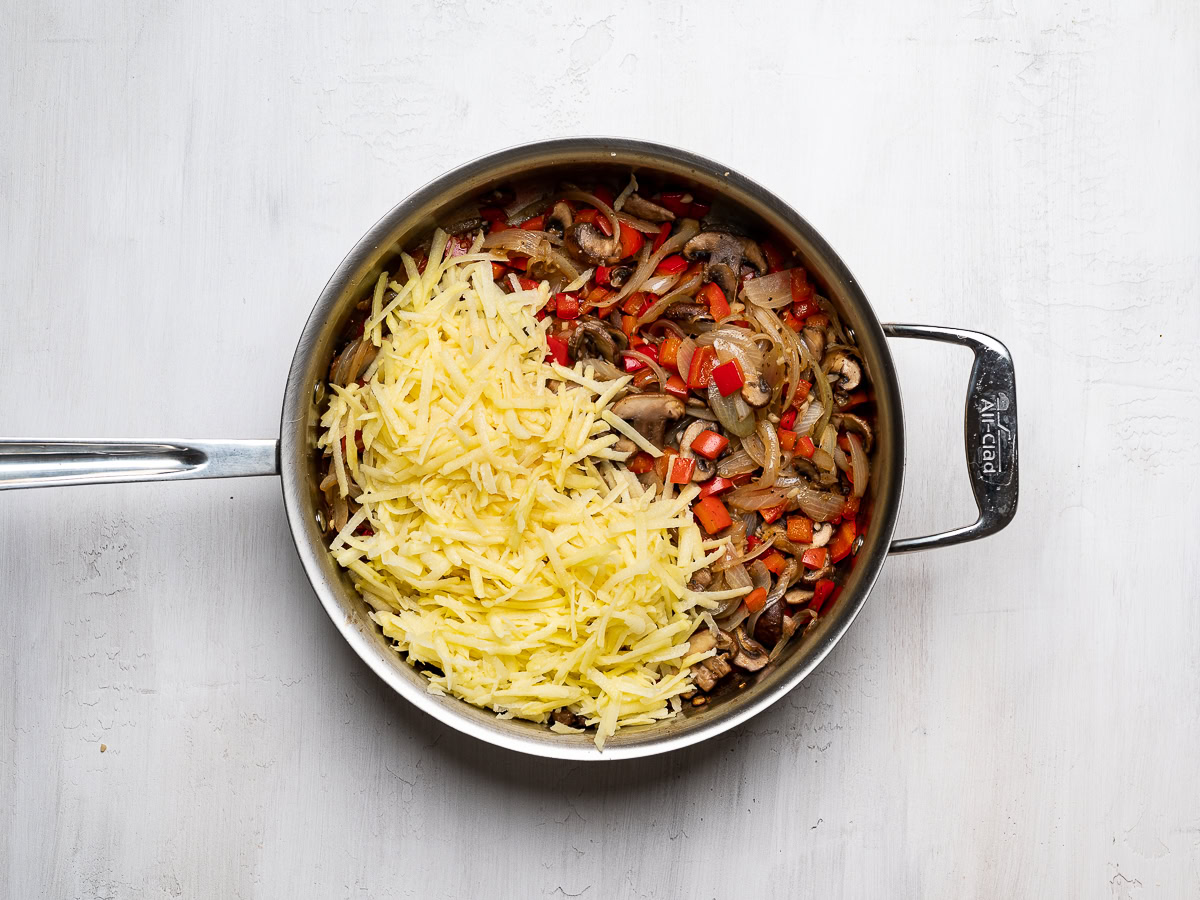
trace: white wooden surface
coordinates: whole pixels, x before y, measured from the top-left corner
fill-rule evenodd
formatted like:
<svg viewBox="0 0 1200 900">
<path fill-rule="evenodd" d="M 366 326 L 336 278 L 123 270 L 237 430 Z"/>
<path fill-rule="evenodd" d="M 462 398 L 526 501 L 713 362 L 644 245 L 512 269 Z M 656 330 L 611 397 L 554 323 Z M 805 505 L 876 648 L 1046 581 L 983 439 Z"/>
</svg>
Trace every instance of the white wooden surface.
<svg viewBox="0 0 1200 900">
<path fill-rule="evenodd" d="M 664 758 L 592 767 L 528 760 L 457 736 L 393 697 L 344 645 L 309 590 L 286 533 L 279 489 L 271 480 L 20 492 L 0 494 L 0 889 L 2 897 L 904 897 L 1139 898 L 1200 896 L 1200 512 L 1200 364 L 1200 9 L 1193 2 L 845 0 L 806 4 L 651 3 L 305 3 L 16 3 L 0 8 L 0 425 L 9 436 L 273 436 L 291 349 L 316 294 L 347 248 L 392 203 L 445 168 L 518 141 L 578 133 L 618 133 L 677 144 L 724 161 L 775 190 L 812 220 L 856 271 L 882 319 L 975 326 L 1007 341 L 1019 368 L 1023 494 L 1017 523 L 988 542 L 890 561 L 862 618 L 817 674 L 776 707 L 720 741 Z M 959 421 L 967 360 L 951 349 L 896 346 L 912 430 L 902 532 L 961 523 L 970 513 Z"/>
</svg>

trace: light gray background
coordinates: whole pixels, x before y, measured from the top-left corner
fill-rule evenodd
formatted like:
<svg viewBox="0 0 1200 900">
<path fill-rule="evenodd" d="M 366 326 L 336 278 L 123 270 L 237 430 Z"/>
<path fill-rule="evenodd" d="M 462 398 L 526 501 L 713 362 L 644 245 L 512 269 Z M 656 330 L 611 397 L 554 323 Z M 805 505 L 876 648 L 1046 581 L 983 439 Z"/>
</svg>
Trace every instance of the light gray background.
<svg viewBox="0 0 1200 900">
<path fill-rule="evenodd" d="M 858 624 L 814 676 L 771 711 L 710 745 L 642 762 L 581 767 L 520 757 L 458 736 L 393 697 L 344 645 L 312 594 L 293 552 L 274 480 L 14 492 L 0 496 L 0 889 L 2 897 L 931 897 L 1179 897 L 1200 895 L 1200 591 L 1197 587 L 1200 289 L 1200 8 L 1191 2 L 852 0 L 774 5 L 720 2 L 587 4 L 451 0 L 435 3 L 8 3 L 0 11 L 0 399 L 6 436 L 274 436 L 287 363 L 311 303 L 345 251 L 395 201 L 443 170 L 503 145 L 550 136 L 609 132 L 672 143 L 721 160 L 773 189 L 815 223 L 856 272 L 882 319 L 978 327 L 1012 348 L 1020 377 L 1022 505 L 1014 526 L 986 543 L 890 560 Z M 960 455 L 964 352 L 896 343 L 911 432 L 901 534 L 962 523 L 973 511 Z"/>
</svg>

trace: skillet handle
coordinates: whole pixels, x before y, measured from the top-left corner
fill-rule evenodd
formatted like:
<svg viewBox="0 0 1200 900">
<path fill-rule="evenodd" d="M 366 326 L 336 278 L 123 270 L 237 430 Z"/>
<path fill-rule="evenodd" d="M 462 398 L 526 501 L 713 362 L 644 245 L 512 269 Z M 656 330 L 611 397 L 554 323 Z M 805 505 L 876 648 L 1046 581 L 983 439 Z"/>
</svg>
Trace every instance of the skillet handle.
<svg viewBox="0 0 1200 900">
<path fill-rule="evenodd" d="M 1015 372 L 1010 352 L 999 340 L 983 333 L 945 327 L 894 324 L 882 326 L 888 337 L 917 338 L 957 344 L 970 348 L 975 355 L 965 405 L 966 463 L 980 517 L 973 524 L 937 534 L 893 541 L 888 552 L 897 553 L 948 546 L 988 536 L 1004 528 L 1014 517 L 1018 505 L 1019 484 Z"/>
<path fill-rule="evenodd" d="M 279 474 L 279 442 L 275 440 L 43 441 L 16 439 L 0 439 L 0 490 L 37 487 L 265 475 Z"/>
</svg>

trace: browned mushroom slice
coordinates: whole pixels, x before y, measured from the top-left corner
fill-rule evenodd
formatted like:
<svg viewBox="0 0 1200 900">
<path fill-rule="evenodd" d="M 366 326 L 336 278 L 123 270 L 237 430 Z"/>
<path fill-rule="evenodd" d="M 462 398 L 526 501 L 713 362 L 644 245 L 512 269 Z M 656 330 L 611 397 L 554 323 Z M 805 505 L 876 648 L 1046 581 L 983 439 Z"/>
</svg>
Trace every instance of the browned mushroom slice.
<svg viewBox="0 0 1200 900">
<path fill-rule="evenodd" d="M 851 413 L 840 413 L 833 416 L 832 421 L 835 427 L 859 434 L 863 439 L 863 448 L 867 453 L 871 450 L 873 439 L 872 429 L 863 417 Z"/>
<path fill-rule="evenodd" d="M 653 222 L 660 223 L 675 220 L 676 216 L 672 211 L 640 196 L 635 192 L 625 199 L 622 209 L 629 214 Z"/>
<path fill-rule="evenodd" d="M 687 585 L 689 590 L 698 591 L 706 590 L 713 582 L 714 578 L 713 572 L 709 568 L 705 567 L 696 571 L 692 576 Z"/>
<path fill-rule="evenodd" d="M 576 222 L 566 230 L 564 245 L 571 256 L 592 265 L 611 265 L 621 260 L 621 244 L 618 235 L 607 236 L 596 226 L 588 222 Z"/>
<path fill-rule="evenodd" d="M 624 420 L 648 441 L 656 446 L 661 446 L 667 422 L 680 418 L 684 413 L 685 405 L 680 399 L 668 394 L 656 392 L 648 392 L 626 395 L 611 406 L 612 413 Z M 628 452 L 636 449 L 636 444 L 623 437 L 613 448 L 621 452 Z"/>
<path fill-rule="evenodd" d="M 782 602 L 776 602 L 764 610 L 759 617 L 755 626 L 754 638 L 765 647 L 770 647 L 775 645 L 782 635 L 783 625 L 783 613 L 784 607 Z"/>
<path fill-rule="evenodd" d="M 743 398 L 750 406 L 758 408 L 764 407 L 770 402 L 773 391 L 772 385 L 763 372 L 758 372 L 756 377 L 747 378 L 741 389 L 741 394 Z"/>
<path fill-rule="evenodd" d="M 572 728 L 581 729 L 586 728 L 586 720 L 582 717 L 565 708 L 560 708 L 551 713 L 551 717 L 552 721 L 564 726 Z"/>
<path fill-rule="evenodd" d="M 486 226 L 486 222 L 482 217 L 475 216 L 458 221 L 446 226 L 444 229 L 448 235 L 457 236 L 478 231 Z"/>
<path fill-rule="evenodd" d="M 579 320 L 579 324 L 569 339 L 569 351 L 573 360 L 584 359 L 597 354 L 612 364 L 618 352 L 628 347 L 628 338 L 621 330 L 592 316 L 585 316 Z"/>
<path fill-rule="evenodd" d="M 747 636 L 743 626 L 739 625 L 733 635 L 737 650 L 732 660 L 733 664 L 742 670 L 752 672 L 758 671 L 764 668 L 769 660 L 769 655 L 765 648 L 755 640 Z"/>
<path fill-rule="evenodd" d="M 634 272 L 633 268 L 629 266 L 614 266 L 609 271 L 609 286 L 620 289 Z"/>
<path fill-rule="evenodd" d="M 708 305 L 686 302 L 678 302 L 670 305 L 663 311 L 662 316 L 673 321 L 687 323 L 693 323 L 702 322 L 715 323 Z"/>
<path fill-rule="evenodd" d="M 822 361 L 822 369 L 830 374 L 836 375 L 838 379 L 834 386 L 846 392 L 853 390 L 861 384 L 862 374 L 861 366 L 857 360 L 844 350 L 838 349 L 830 352 Z"/>
<path fill-rule="evenodd" d="M 692 444 L 699 436 L 703 432 L 713 424 L 703 420 L 695 419 L 687 426 L 679 440 L 680 454 L 681 458 L 694 460 L 695 464 L 693 472 L 692 481 L 699 482 L 707 481 L 716 475 L 716 465 L 715 461 L 696 455 L 692 449 Z"/>
<path fill-rule="evenodd" d="M 711 692 L 720 680 L 732 671 L 729 661 L 723 656 L 714 656 L 691 668 L 692 682 L 704 692 Z"/>
<path fill-rule="evenodd" d="M 562 237 L 572 225 L 573 217 L 570 206 L 564 201 L 557 201 L 550 213 L 546 216 L 544 230 Z"/>
<path fill-rule="evenodd" d="M 803 328 L 802 335 L 803 340 L 814 359 L 819 360 L 823 357 L 826 342 L 824 330 L 817 327 L 807 326 Z"/>
<path fill-rule="evenodd" d="M 742 264 L 750 265 L 759 275 L 767 272 L 767 261 L 759 245 L 750 239 L 737 235 L 712 230 L 699 233 L 684 245 L 683 254 L 690 262 L 705 257 L 704 279 L 708 281 L 717 283 L 730 303 L 736 299 Z"/>
<path fill-rule="evenodd" d="M 832 562 L 828 562 L 822 568 L 814 570 L 805 570 L 801 576 L 801 580 L 807 584 L 814 584 L 822 579 L 830 577 L 834 571 L 834 567 Z"/>
</svg>

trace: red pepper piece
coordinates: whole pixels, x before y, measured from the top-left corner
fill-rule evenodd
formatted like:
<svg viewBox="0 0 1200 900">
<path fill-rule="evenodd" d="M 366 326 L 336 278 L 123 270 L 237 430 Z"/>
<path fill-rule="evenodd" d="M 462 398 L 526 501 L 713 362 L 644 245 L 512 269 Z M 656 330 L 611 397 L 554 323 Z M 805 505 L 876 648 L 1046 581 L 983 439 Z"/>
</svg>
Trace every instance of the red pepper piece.
<svg viewBox="0 0 1200 900">
<path fill-rule="evenodd" d="M 712 368 L 712 379 L 716 384 L 722 396 L 728 396 L 741 389 L 745 383 L 743 374 L 736 359 L 732 359 L 727 362 Z"/>
<path fill-rule="evenodd" d="M 745 596 L 744 602 L 748 610 L 752 613 L 760 611 L 764 608 L 768 594 L 765 588 L 760 587 L 755 589 Z"/>
<path fill-rule="evenodd" d="M 686 458 L 679 456 L 674 458 L 670 471 L 669 483 L 683 485 L 690 483 L 694 474 L 696 466 L 696 460 L 693 458 Z"/>
<path fill-rule="evenodd" d="M 771 550 L 761 558 L 765 566 L 769 571 L 778 576 L 782 574 L 786 565 L 786 562 L 783 556 L 779 551 Z"/>
<path fill-rule="evenodd" d="M 708 534 L 713 535 L 731 526 L 731 518 L 723 503 L 716 496 L 708 496 L 693 505 L 694 515 Z"/>
<path fill-rule="evenodd" d="M 829 551 L 824 547 L 815 547 L 804 551 L 801 558 L 802 564 L 809 569 L 818 570 L 823 568 L 828 564 L 829 556 Z"/>
<path fill-rule="evenodd" d="M 687 260 L 681 255 L 675 253 L 664 258 L 657 266 L 655 272 L 658 274 L 677 274 L 683 272 L 688 266 Z"/>
<path fill-rule="evenodd" d="M 769 524 L 778 520 L 783 514 L 787 506 L 786 501 L 777 505 L 761 509 L 760 514 L 765 522 Z"/>
<path fill-rule="evenodd" d="M 652 247 L 652 252 L 656 253 L 666 241 L 671 233 L 671 222 L 666 222 L 661 225 L 658 234 L 655 238 Z"/>
<path fill-rule="evenodd" d="M 654 467 L 654 459 L 648 452 L 640 451 L 630 458 L 626 465 L 629 470 L 635 474 L 643 474 L 651 471 Z"/>
<path fill-rule="evenodd" d="M 716 283 L 710 282 L 699 291 L 697 296 L 703 301 L 707 303 L 714 318 L 719 321 L 730 315 L 730 307 L 723 291 Z"/>
<path fill-rule="evenodd" d="M 704 429 L 691 444 L 692 450 L 710 460 L 716 460 L 729 444 L 729 439 L 712 430 Z"/>
<path fill-rule="evenodd" d="M 832 562 L 839 562 L 850 554 L 852 548 L 857 535 L 854 519 L 845 517 L 827 546 Z"/>
<path fill-rule="evenodd" d="M 640 232 L 627 225 L 622 225 L 620 235 L 621 256 L 623 259 L 631 257 L 637 254 L 641 249 L 644 243 L 644 237 Z"/>
<path fill-rule="evenodd" d="M 731 480 L 720 476 L 716 476 L 701 485 L 699 496 L 702 499 L 709 496 L 713 496 L 724 492 L 733 488 L 734 484 Z M 750 537 L 747 542 L 758 539 Z"/>
<path fill-rule="evenodd" d="M 831 579 L 820 579 L 814 587 L 814 595 L 807 607 L 819 613 L 826 602 L 830 597 L 833 592 L 836 585 Z"/>
<path fill-rule="evenodd" d="M 794 543 L 811 543 L 813 539 L 814 524 L 812 520 L 803 516 L 790 516 L 787 521 L 787 539 Z"/>
<path fill-rule="evenodd" d="M 688 375 L 688 387 L 693 390 L 707 389 L 712 380 L 712 374 L 717 361 L 716 351 L 710 347 L 701 347 L 696 350 L 692 358 Z"/>
<path fill-rule="evenodd" d="M 568 344 L 567 340 L 553 334 L 548 334 L 546 339 L 550 352 L 549 357 L 551 357 L 562 366 L 567 367 L 571 365 Z"/>
<path fill-rule="evenodd" d="M 790 430 L 793 429 L 797 416 L 797 411 L 794 409 L 788 409 L 781 417 L 779 425 L 780 429 Z"/>
</svg>

